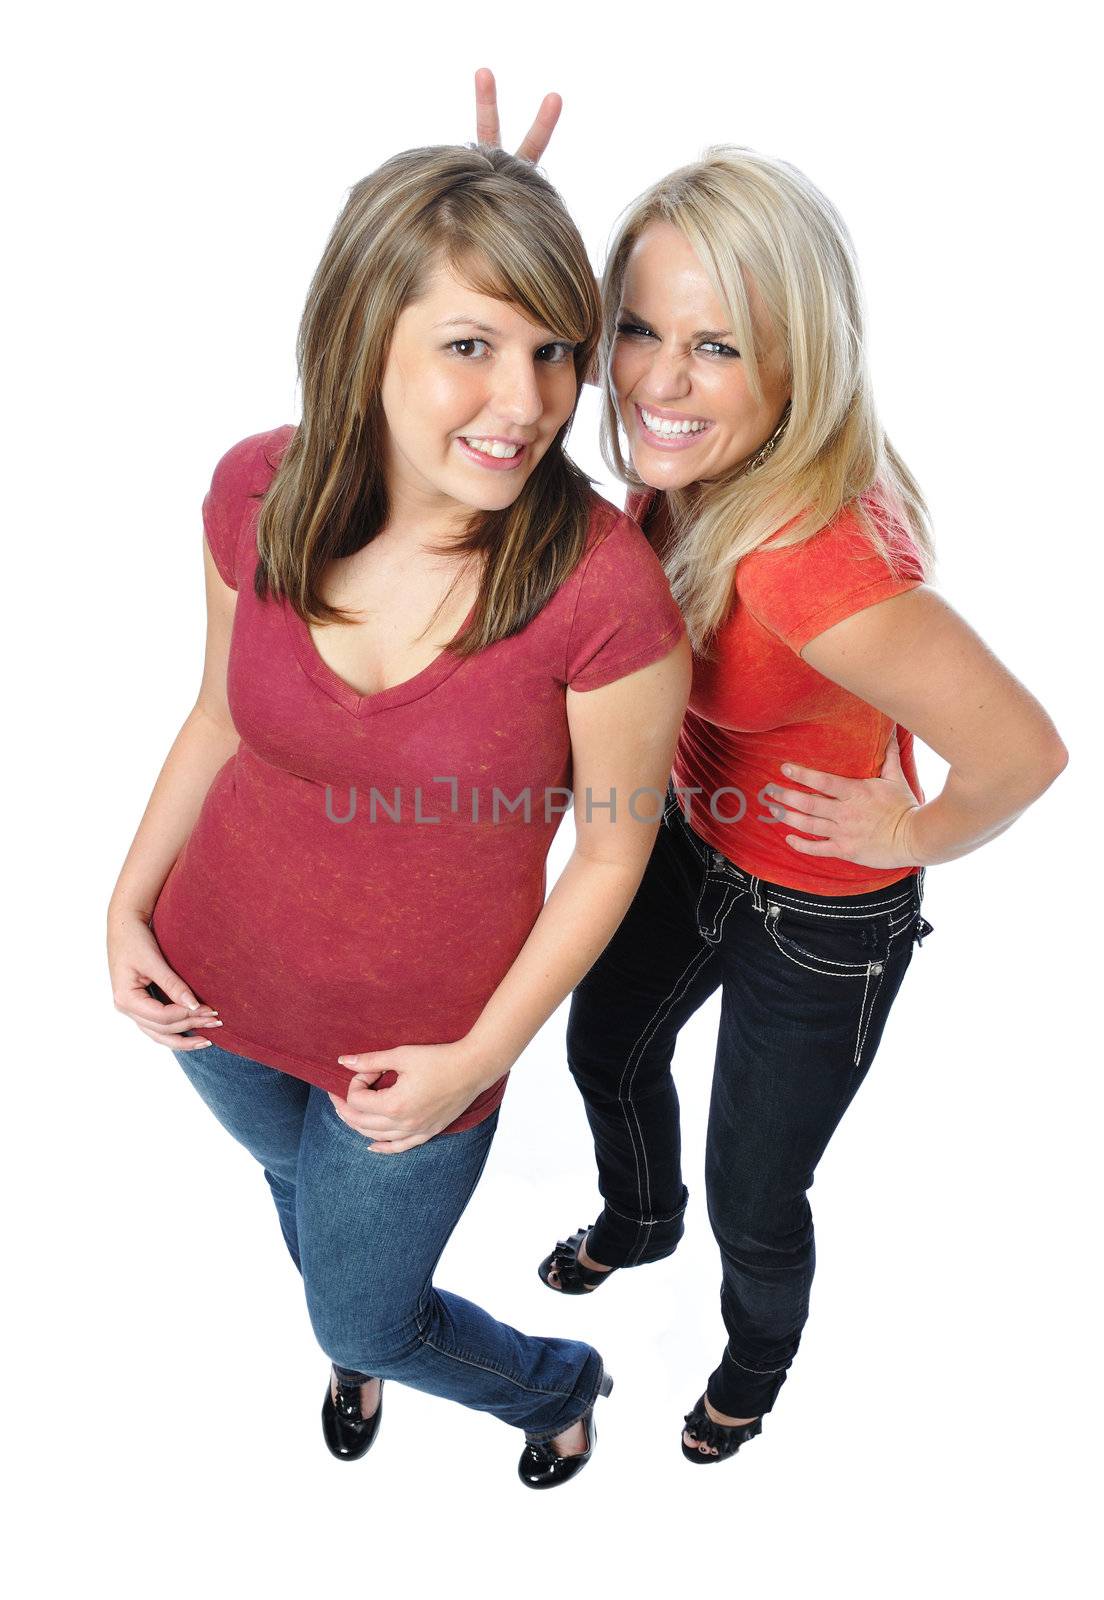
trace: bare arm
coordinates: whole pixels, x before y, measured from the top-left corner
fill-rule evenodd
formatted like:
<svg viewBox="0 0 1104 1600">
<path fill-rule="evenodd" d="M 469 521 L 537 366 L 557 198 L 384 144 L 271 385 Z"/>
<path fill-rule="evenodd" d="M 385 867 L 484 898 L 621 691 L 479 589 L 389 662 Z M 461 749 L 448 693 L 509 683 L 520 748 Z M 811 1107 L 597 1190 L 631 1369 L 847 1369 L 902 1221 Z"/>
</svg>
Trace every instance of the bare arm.
<svg viewBox="0 0 1104 1600">
<path fill-rule="evenodd" d="M 184 982 L 163 960 L 148 924 L 161 887 L 192 830 L 214 775 L 235 752 L 240 741 L 232 722 L 226 696 L 226 671 L 237 594 L 220 578 L 204 538 L 203 544 L 207 609 L 207 628 L 203 675 L 198 698 L 175 739 L 157 779 L 114 888 L 107 912 L 108 959 L 116 1008 L 131 1016 L 146 1033 L 177 1048 L 192 1048 L 191 1041 L 178 1038 L 190 1010 L 199 1004 Z M 167 1008 L 148 994 L 145 986 L 152 979 L 178 1004 Z"/>
<path fill-rule="evenodd" d="M 673 756 L 690 689 L 691 653 L 685 633 L 667 657 L 597 690 L 566 693 L 573 757 L 575 847 L 521 950 L 465 1039 L 449 1045 L 403 1046 L 393 1050 L 339 1058 L 365 1077 L 353 1081 L 346 1102 L 330 1095 L 336 1110 L 351 1126 L 374 1139 L 373 1149 L 394 1153 L 423 1142 L 451 1122 L 480 1093 L 512 1066 L 529 1042 L 594 963 L 620 924 L 638 887 L 654 845 Z M 391 1088 L 375 1091 L 369 1086 L 384 1069 L 399 1073 Z M 629 798 L 642 788 L 657 791 L 639 796 L 631 812 Z M 613 795 L 615 810 L 600 809 Z"/>
<path fill-rule="evenodd" d="M 877 867 L 929 865 L 962 857 L 1006 829 L 1052 783 L 1068 762 L 1068 752 L 1047 712 L 943 598 L 924 585 L 855 613 L 811 640 L 800 653 L 811 666 L 913 732 L 948 762 L 950 770 L 940 795 L 920 806 L 906 784 L 892 745 L 879 778 L 853 780 L 792 765 L 786 775 L 820 794 L 772 785 L 782 821 L 820 837 L 809 841 L 787 836 L 790 846 L 801 854 L 833 856 Z"/>
<path fill-rule="evenodd" d="M 194 825 L 213 776 L 237 748 L 240 741 L 231 719 L 226 697 L 226 673 L 230 639 L 237 594 L 220 578 L 204 539 L 204 557 L 207 598 L 207 632 L 203 675 L 199 696 L 168 753 L 110 899 L 112 907 L 151 914 L 160 889 Z"/>
<path fill-rule="evenodd" d="M 573 751 L 575 847 L 518 958 L 483 1010 L 468 1038 L 470 1050 L 483 1062 L 488 1084 L 507 1069 L 598 958 L 621 922 L 637 890 L 654 845 L 673 756 L 690 689 L 691 655 L 686 636 L 666 658 L 599 690 L 566 693 Z M 657 793 L 639 797 L 634 818 L 627 803 L 635 790 L 649 787 Z M 602 807 L 613 795 L 617 817 Z"/>
</svg>

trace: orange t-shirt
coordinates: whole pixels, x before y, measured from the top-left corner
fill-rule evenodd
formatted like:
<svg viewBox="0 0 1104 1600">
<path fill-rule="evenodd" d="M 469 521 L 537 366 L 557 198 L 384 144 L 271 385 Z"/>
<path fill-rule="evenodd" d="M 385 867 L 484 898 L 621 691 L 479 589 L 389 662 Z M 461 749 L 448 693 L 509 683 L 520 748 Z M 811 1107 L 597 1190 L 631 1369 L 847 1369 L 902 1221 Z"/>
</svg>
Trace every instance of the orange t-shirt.
<svg viewBox="0 0 1104 1600">
<path fill-rule="evenodd" d="M 731 610 L 711 641 L 712 661 L 695 654 L 692 689 L 672 768 L 679 789 L 700 790 L 683 800 L 696 833 L 743 869 L 767 881 L 813 893 L 840 895 L 866 893 L 915 874 L 918 869 L 875 869 L 833 857 L 804 855 L 786 843 L 786 833 L 814 837 L 770 816 L 762 790 L 768 783 L 803 789 L 780 771 L 784 761 L 855 779 L 878 776 L 895 725 L 892 719 L 815 670 L 798 653 L 809 640 L 851 614 L 923 583 L 923 569 L 912 536 L 903 526 L 893 533 L 894 569 L 886 564 L 846 508 L 831 524 L 797 545 L 779 549 L 761 547 L 737 563 Z M 924 798 L 916 772 L 911 732 L 897 727 L 902 769 L 918 801 Z M 625 511 L 643 524 L 652 506 L 654 490 L 631 491 Z M 655 543 L 662 544 L 663 507 L 656 506 Z"/>
</svg>

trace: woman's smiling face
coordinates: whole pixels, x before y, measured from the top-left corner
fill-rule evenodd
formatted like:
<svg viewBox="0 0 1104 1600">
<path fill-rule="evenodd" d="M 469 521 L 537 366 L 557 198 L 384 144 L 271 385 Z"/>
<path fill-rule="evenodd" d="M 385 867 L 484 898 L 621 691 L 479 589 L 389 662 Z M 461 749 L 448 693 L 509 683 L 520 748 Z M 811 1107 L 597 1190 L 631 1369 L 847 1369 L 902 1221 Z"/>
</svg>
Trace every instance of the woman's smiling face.
<svg viewBox="0 0 1104 1600">
<path fill-rule="evenodd" d="M 669 223 L 657 221 L 647 225 L 628 255 L 608 373 L 636 472 L 647 485 L 660 490 L 680 489 L 696 482 L 723 478 L 755 453 L 774 433 L 790 394 L 785 360 L 754 282 L 746 283 L 756 334 L 763 400 L 756 400 L 725 312 L 699 259 L 682 233 Z"/>
<path fill-rule="evenodd" d="M 515 305 L 478 293 L 440 264 L 421 298 L 406 306 L 396 321 L 381 385 L 381 401 L 387 425 L 387 484 L 393 514 L 440 515 L 456 508 L 498 510 L 511 504 L 571 413 L 578 393 L 572 343 L 531 322 Z"/>
</svg>

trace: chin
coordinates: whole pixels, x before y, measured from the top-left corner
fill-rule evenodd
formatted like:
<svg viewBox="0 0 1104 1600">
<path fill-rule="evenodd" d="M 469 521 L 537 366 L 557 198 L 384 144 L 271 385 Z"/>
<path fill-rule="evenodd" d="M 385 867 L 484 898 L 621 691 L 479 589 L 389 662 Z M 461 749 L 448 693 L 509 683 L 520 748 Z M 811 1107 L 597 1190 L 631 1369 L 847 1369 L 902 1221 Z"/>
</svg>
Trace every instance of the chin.
<svg viewBox="0 0 1104 1600">
<path fill-rule="evenodd" d="M 467 492 L 454 494 L 455 498 L 473 511 L 489 512 L 503 510 L 513 504 L 520 495 L 524 487 L 523 483 L 511 489 L 501 491 L 497 494 L 487 493 L 477 496 L 469 488 Z"/>
<path fill-rule="evenodd" d="M 660 491 L 684 488 L 700 479 L 701 473 L 687 470 L 680 464 L 672 463 L 665 467 L 664 463 L 654 464 L 650 462 L 642 464 L 634 458 L 632 465 L 637 474 L 647 487 Z"/>
</svg>

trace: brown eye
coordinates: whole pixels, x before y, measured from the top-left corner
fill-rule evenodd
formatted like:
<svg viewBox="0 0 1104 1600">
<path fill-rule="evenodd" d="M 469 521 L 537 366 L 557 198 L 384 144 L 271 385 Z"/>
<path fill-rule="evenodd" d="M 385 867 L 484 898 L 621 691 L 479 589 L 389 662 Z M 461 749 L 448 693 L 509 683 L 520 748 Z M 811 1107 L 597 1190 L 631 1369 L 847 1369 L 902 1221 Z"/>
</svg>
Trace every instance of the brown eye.
<svg viewBox="0 0 1104 1600">
<path fill-rule="evenodd" d="M 547 364 L 561 364 L 570 360 L 576 347 L 573 343 L 565 341 L 555 341 L 542 347 L 537 353 L 538 357 L 543 357 Z M 545 352 L 553 352 L 553 355 L 546 355 Z"/>
</svg>

